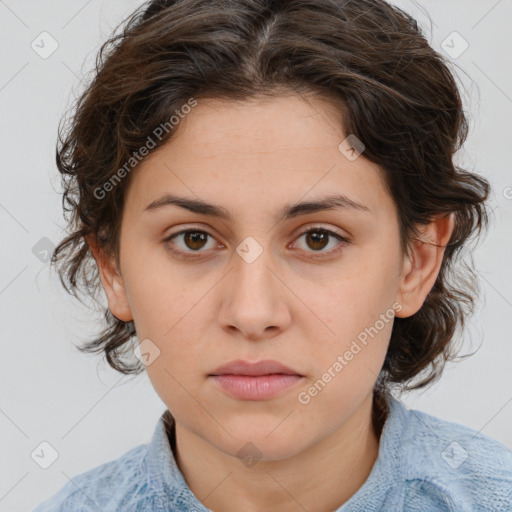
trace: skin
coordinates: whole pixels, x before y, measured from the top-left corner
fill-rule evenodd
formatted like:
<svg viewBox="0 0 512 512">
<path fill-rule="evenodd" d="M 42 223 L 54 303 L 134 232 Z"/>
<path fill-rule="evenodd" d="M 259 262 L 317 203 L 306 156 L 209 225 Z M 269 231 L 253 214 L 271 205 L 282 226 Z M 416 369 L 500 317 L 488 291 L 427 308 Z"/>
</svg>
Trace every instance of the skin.
<svg viewBox="0 0 512 512">
<path fill-rule="evenodd" d="M 120 269 L 89 240 L 112 313 L 121 320 L 135 322 L 139 340 L 149 339 L 161 353 L 147 365 L 148 378 L 176 420 L 177 462 L 192 492 L 208 507 L 218 512 L 279 510 L 329 512 L 344 504 L 365 482 L 378 455 L 379 437 L 371 423 L 372 389 L 385 359 L 393 321 L 389 321 L 306 406 L 298 402 L 298 394 L 308 390 L 350 347 L 356 337 L 389 310 L 404 318 L 419 311 L 438 274 L 445 246 L 453 230 L 453 216 L 438 218 L 422 229 L 425 238 L 439 245 L 412 243 L 409 255 L 401 254 L 396 205 L 383 187 L 381 170 L 362 155 L 352 162 L 337 148 L 345 138 L 337 109 L 319 98 L 290 94 L 268 100 L 256 99 L 241 103 L 204 99 L 181 121 L 172 140 L 151 154 L 132 172 L 127 190 L 120 237 Z M 255 361 L 273 358 L 306 376 L 299 384 L 271 400 L 243 401 L 226 395 L 208 376 L 220 365 L 236 359 Z M 329 209 L 278 222 L 276 215 L 285 205 L 322 198 L 332 193 L 344 193 L 371 210 Z M 223 206 L 234 220 L 220 220 L 172 205 L 144 213 L 145 206 L 169 192 Z M 249 264 L 235 250 L 249 235 L 261 246 L 262 253 Z M 331 236 L 323 246 L 300 233 L 318 227 L 336 232 L 351 242 L 344 243 Z M 185 228 L 205 231 L 210 235 L 201 244 L 181 235 L 165 243 L 164 238 Z M 255 463 L 247 465 L 237 453 L 251 442 Z M 336 248 L 341 250 L 322 259 L 310 258 Z M 170 247 L 186 252 L 183 259 L 171 253 Z M 186 259 L 200 251 L 199 259 Z"/>
</svg>

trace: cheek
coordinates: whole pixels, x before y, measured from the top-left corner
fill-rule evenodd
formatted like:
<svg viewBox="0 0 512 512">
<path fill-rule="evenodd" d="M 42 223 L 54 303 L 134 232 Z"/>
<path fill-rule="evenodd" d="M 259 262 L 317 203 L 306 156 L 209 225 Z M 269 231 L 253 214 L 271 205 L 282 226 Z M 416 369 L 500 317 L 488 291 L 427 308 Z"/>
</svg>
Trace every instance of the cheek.
<svg viewBox="0 0 512 512">
<path fill-rule="evenodd" d="M 359 272 L 354 269 L 341 278 L 334 279 L 324 294 L 308 294 L 315 299 L 310 309 L 319 312 L 319 316 L 329 328 L 321 343 L 315 344 L 310 355 L 317 378 L 325 375 L 324 381 L 332 380 L 331 390 L 344 394 L 346 384 L 353 385 L 359 382 L 363 387 L 373 385 L 383 364 L 392 330 L 396 310 L 392 307 L 395 301 L 398 280 L 393 275 L 391 262 L 370 257 L 367 262 L 361 259 Z M 330 378 L 329 371 L 337 377 Z"/>
<path fill-rule="evenodd" d="M 208 369 L 207 367 L 208 359 L 204 355 L 212 352 L 205 349 L 204 336 L 196 316 L 201 314 L 200 305 L 192 309 L 189 305 L 174 301 L 169 301 L 167 306 L 159 310 L 151 310 L 146 304 L 141 314 L 146 315 L 141 321 L 144 327 L 141 331 L 146 338 L 150 338 L 157 348 L 159 355 L 152 364 L 145 368 L 155 390 L 163 401 L 173 412 L 183 410 L 192 411 L 197 405 L 192 397 L 201 396 L 201 386 Z"/>
<path fill-rule="evenodd" d="M 337 337 L 336 342 L 329 345 L 325 344 L 321 350 L 315 350 L 311 355 L 312 366 L 314 366 L 313 376 L 297 398 L 298 406 L 306 416 L 328 424 L 335 415 L 338 419 L 349 417 L 355 407 L 363 401 L 371 392 L 377 379 L 385 358 L 393 323 L 393 312 L 391 311 L 385 321 L 379 319 L 361 328 L 354 325 L 350 327 L 354 335 L 343 333 Z"/>
<path fill-rule="evenodd" d="M 156 336 L 163 339 L 166 337 L 166 333 L 170 334 L 181 318 L 185 317 L 187 313 L 200 300 L 190 285 L 187 286 L 184 278 L 177 268 L 166 261 L 163 249 L 154 249 L 156 253 L 149 251 L 132 253 L 133 257 L 127 259 L 123 271 L 127 299 L 134 318 L 135 323 L 139 335 L 147 337 Z"/>
<path fill-rule="evenodd" d="M 203 286 L 190 287 L 183 284 L 183 277 L 148 266 L 138 269 L 134 265 L 133 272 L 127 274 L 127 294 L 139 341 L 150 340 L 149 345 L 158 356 L 151 364 L 146 366 L 146 370 L 155 389 L 164 402 L 179 400 L 185 389 L 193 393 L 197 375 L 201 370 L 203 344 L 198 341 L 204 338 L 198 317 L 205 314 L 203 310 L 205 303 L 200 302 L 205 293 Z M 194 367 L 196 372 L 190 371 Z"/>
</svg>

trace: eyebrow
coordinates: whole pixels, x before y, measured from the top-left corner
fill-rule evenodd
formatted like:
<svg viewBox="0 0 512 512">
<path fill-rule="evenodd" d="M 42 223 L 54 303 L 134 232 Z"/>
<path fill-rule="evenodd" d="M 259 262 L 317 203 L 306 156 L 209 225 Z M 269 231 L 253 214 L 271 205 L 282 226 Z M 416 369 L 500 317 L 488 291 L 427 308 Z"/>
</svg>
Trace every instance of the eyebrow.
<svg viewBox="0 0 512 512">
<path fill-rule="evenodd" d="M 337 195 L 331 195 L 319 200 L 303 202 L 287 205 L 278 212 L 276 217 L 281 221 L 316 212 L 333 209 L 342 209 L 353 210 L 361 212 L 372 213 L 368 207 L 342 194 Z M 188 210 L 194 213 L 200 214 L 228 221 L 234 220 L 228 210 L 222 207 L 199 200 L 190 198 L 177 196 L 172 194 L 166 194 L 152 202 L 144 209 L 144 212 L 153 212 L 167 206 L 174 205 Z"/>
</svg>

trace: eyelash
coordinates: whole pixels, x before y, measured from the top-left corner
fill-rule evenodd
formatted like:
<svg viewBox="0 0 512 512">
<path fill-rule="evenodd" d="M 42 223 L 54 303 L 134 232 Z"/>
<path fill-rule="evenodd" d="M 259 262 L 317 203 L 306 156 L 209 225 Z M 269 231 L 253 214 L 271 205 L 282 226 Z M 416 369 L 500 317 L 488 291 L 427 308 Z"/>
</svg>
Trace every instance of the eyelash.
<svg viewBox="0 0 512 512">
<path fill-rule="evenodd" d="M 313 232 L 320 232 L 336 239 L 341 242 L 337 247 L 326 252 L 322 252 L 320 256 L 316 255 L 309 256 L 310 259 L 323 259 L 331 256 L 341 251 L 344 245 L 352 243 L 348 239 L 333 231 L 320 227 L 312 227 L 300 233 L 297 237 L 297 239 L 306 234 Z M 189 228 L 190 229 L 183 230 L 173 234 L 164 239 L 164 243 L 168 243 L 173 239 L 181 235 L 189 233 L 200 233 L 205 234 L 210 237 L 215 238 L 209 233 L 201 229 L 197 229 Z M 166 244 L 170 252 L 182 258 L 190 259 L 203 257 L 201 256 L 189 256 L 190 253 L 195 253 L 206 252 L 204 251 L 183 251 L 172 248 L 170 244 Z"/>
</svg>

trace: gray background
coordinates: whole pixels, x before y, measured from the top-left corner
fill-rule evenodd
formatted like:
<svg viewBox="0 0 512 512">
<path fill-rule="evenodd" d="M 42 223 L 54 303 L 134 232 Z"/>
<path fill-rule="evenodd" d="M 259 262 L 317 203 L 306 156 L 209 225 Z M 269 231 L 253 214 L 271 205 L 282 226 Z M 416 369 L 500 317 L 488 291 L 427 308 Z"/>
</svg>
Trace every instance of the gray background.
<svg viewBox="0 0 512 512">
<path fill-rule="evenodd" d="M 0 360 L 0 511 L 26 511 L 55 493 L 73 476 L 119 456 L 139 444 L 148 442 L 157 420 L 165 408 L 144 374 L 136 378 L 119 375 L 93 356 L 85 356 L 72 346 L 94 330 L 97 317 L 67 295 L 45 261 L 45 251 L 63 237 L 59 177 L 54 162 L 57 125 L 75 93 L 80 91 L 81 74 L 88 71 L 99 47 L 117 24 L 141 2 L 130 0 L 48 1 L 0 0 L 1 67 L 0 72 L 1 144 L 0 225 L 2 240 L 0 275 L 0 303 L 2 334 L 2 356 Z M 495 217 L 488 235 L 473 255 L 484 287 L 477 311 L 464 335 L 465 351 L 480 349 L 473 357 L 448 367 L 442 379 L 428 391 L 403 396 L 406 405 L 469 426 L 512 447 L 512 342 L 509 329 L 512 312 L 512 184 L 511 161 L 512 73 L 510 68 L 512 0 L 437 0 L 424 3 L 433 21 L 432 29 L 423 11 L 411 0 L 395 2 L 420 20 L 434 49 L 448 48 L 461 80 L 472 131 L 465 148 L 458 156 L 460 163 L 478 171 L 490 180 L 494 190 L 491 202 Z M 47 469 L 42 469 L 30 455 L 45 440 L 58 451 L 58 459 Z M 46 30 L 59 46 L 54 53 L 44 59 L 30 46 L 34 40 L 40 53 L 51 49 L 51 39 L 39 35 Z M 466 40 L 469 47 L 459 56 Z"/>
</svg>

